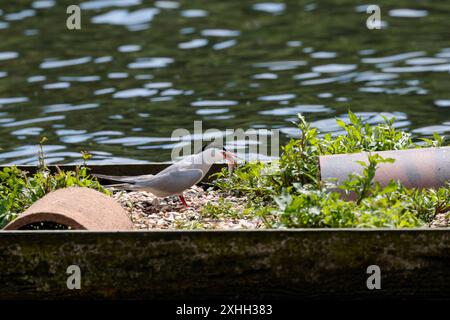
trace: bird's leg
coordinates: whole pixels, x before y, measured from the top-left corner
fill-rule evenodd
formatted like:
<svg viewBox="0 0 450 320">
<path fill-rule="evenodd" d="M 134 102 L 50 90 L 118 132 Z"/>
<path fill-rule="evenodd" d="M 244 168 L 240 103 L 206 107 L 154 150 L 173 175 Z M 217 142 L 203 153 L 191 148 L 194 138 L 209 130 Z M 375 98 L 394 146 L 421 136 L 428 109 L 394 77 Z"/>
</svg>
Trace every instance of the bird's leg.
<svg viewBox="0 0 450 320">
<path fill-rule="evenodd" d="M 181 202 L 184 206 L 188 207 L 188 205 L 183 196 L 181 195 L 178 196 L 178 197 Z"/>
</svg>

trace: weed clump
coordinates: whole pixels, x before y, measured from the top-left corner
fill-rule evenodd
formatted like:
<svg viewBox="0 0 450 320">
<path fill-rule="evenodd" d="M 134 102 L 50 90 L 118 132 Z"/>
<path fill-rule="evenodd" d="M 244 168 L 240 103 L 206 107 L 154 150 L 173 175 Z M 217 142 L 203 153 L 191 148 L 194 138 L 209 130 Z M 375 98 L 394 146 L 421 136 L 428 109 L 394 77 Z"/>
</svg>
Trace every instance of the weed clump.
<svg viewBox="0 0 450 320">
<path fill-rule="evenodd" d="M 438 189 L 409 189 L 393 179 L 387 186 L 381 187 L 374 179 L 378 164 L 385 162 L 393 162 L 393 159 L 386 159 L 372 152 L 380 151 L 443 146 L 445 139 L 434 133 L 434 139 L 422 139 L 420 144 L 413 141 L 410 133 L 398 130 L 394 126 L 395 119 L 384 119 L 384 123 L 372 127 L 350 111 L 348 124 L 340 119 L 336 119 L 337 124 L 346 132 L 342 135 L 334 136 L 329 133 L 321 135 L 317 128 L 312 128 L 302 115 L 298 115 L 299 121 L 297 125 L 301 136 L 297 139 L 292 139 L 283 149 L 280 159 L 271 163 L 255 162 L 246 163 L 235 170 L 231 176 L 224 170 L 216 175 L 214 186 L 226 194 L 248 197 L 249 203 L 246 211 L 263 218 L 268 227 L 277 228 L 311 228 L 326 227 L 371 228 L 376 227 L 399 228 L 422 227 L 430 223 L 437 214 L 450 212 L 450 183 Z M 340 185 L 321 181 L 318 160 L 321 155 L 363 152 L 369 152 L 368 163 L 360 162 L 364 169 L 362 175 L 352 174 Z M 354 200 L 347 200 L 341 194 L 353 194 Z M 214 211 L 221 211 L 221 208 L 213 208 Z"/>
</svg>

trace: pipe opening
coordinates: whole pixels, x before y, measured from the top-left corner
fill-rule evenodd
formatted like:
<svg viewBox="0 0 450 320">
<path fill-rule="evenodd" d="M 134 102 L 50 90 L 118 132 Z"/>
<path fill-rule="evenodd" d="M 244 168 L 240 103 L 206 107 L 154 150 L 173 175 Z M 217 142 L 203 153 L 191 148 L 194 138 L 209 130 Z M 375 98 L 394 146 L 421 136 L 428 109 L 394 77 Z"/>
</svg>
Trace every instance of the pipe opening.
<svg viewBox="0 0 450 320">
<path fill-rule="evenodd" d="M 70 226 L 50 221 L 38 221 L 40 222 L 35 222 L 23 225 L 17 230 L 69 230 L 73 229 Z"/>
</svg>

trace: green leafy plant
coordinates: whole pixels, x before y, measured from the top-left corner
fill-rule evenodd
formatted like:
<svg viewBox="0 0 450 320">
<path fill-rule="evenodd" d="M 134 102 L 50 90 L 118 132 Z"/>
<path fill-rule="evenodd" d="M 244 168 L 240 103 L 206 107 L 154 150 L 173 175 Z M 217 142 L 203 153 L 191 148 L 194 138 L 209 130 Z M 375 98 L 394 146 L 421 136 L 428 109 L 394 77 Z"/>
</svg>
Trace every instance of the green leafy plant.
<svg viewBox="0 0 450 320">
<path fill-rule="evenodd" d="M 222 217 L 227 216 L 235 218 L 239 218 L 243 216 L 243 215 L 240 211 L 235 209 L 235 204 L 224 199 L 220 198 L 217 204 L 212 204 L 214 203 L 208 202 L 201 210 L 201 216 L 215 219 L 219 219 Z"/>
<path fill-rule="evenodd" d="M 368 164 L 363 161 L 357 161 L 363 168 L 363 176 L 354 173 L 350 175 L 350 179 L 347 180 L 339 187 L 347 193 L 347 194 L 353 192 L 356 194 L 356 204 L 360 204 L 363 199 L 368 197 L 372 189 L 375 188 L 374 192 L 378 192 L 380 188 L 379 183 L 372 183 L 379 163 L 392 163 L 396 160 L 389 158 L 384 158 L 377 154 L 368 154 Z"/>
<path fill-rule="evenodd" d="M 387 186 L 381 187 L 379 183 L 373 183 L 378 164 L 393 162 L 393 159 L 385 159 L 373 152 L 380 151 L 442 146 L 446 143 L 444 138 L 434 133 L 433 139 L 422 139 L 422 144 L 413 142 L 411 134 L 394 128 L 395 119 L 384 118 L 384 123 L 372 127 L 349 110 L 347 122 L 340 118 L 335 119 L 338 125 L 345 133 L 333 136 L 330 132 L 323 135 L 299 114 L 297 126 L 300 132 L 300 137 L 292 140 L 283 148 L 280 159 L 271 163 L 254 162 L 246 163 L 235 170 L 231 176 L 224 170 L 216 175 L 215 187 L 221 189 L 223 193 L 247 197 L 250 201 L 248 211 L 260 216 L 269 227 L 389 227 L 398 228 L 423 226 L 432 221 L 436 214 L 450 211 L 450 185 L 434 190 L 407 189 L 396 181 L 391 181 Z M 360 162 L 363 168 L 362 175 L 352 174 L 339 186 L 321 182 L 318 159 L 322 155 L 362 152 L 369 152 L 368 162 Z"/>
<path fill-rule="evenodd" d="M 392 162 L 392 159 L 384 159 L 377 155 L 368 155 L 369 164 L 361 163 L 364 168 L 363 175 L 352 174 L 338 189 L 332 183 L 319 189 L 303 187 L 299 186 L 295 195 L 285 194 L 276 199 L 279 207 L 280 224 L 286 227 L 387 227 L 391 228 L 422 227 L 438 213 L 445 212 L 450 209 L 449 205 L 450 187 L 444 187 L 437 190 L 421 190 L 404 188 L 399 182 L 391 181 L 386 187 L 381 187 L 379 183 L 373 181 L 377 164 L 385 162 Z M 342 198 L 342 192 L 333 190 L 343 190 L 346 197 Z M 347 201 L 348 197 L 357 199 Z"/>
</svg>

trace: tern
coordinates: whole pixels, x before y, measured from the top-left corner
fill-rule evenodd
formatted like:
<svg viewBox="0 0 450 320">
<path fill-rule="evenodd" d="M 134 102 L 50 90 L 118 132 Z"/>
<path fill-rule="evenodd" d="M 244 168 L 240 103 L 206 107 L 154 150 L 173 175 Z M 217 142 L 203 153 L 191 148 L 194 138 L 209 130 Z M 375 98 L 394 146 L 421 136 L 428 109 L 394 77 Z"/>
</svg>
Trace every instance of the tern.
<svg viewBox="0 0 450 320">
<path fill-rule="evenodd" d="M 201 181 L 214 163 L 224 160 L 228 163 L 229 170 L 232 170 L 236 165 L 236 155 L 224 149 L 214 148 L 205 148 L 201 153 L 188 156 L 164 169 L 155 175 L 123 176 L 114 176 L 95 174 L 94 177 L 119 183 L 108 186 L 121 190 L 146 191 L 158 197 L 165 197 L 173 195 L 177 195 L 179 199 L 184 206 L 188 206 L 183 196 L 182 192 Z"/>
</svg>

